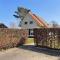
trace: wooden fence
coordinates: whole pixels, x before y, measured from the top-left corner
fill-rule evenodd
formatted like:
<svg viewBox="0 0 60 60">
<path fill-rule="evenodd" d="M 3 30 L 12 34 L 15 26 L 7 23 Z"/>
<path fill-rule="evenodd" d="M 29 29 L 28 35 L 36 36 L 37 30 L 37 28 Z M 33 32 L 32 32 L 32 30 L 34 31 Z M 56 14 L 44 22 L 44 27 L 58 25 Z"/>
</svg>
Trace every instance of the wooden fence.
<svg viewBox="0 0 60 60">
<path fill-rule="evenodd" d="M 34 29 L 34 39 L 35 45 L 39 46 L 52 48 L 56 49 L 60 49 L 60 28 L 41 28 L 39 29 Z"/>
</svg>

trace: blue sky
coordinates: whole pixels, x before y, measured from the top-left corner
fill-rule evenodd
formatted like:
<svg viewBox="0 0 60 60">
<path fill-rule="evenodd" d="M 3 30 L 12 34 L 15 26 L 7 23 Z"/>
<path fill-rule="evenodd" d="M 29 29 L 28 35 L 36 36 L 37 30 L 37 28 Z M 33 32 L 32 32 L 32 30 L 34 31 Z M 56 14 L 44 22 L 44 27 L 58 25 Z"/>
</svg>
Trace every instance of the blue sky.
<svg viewBox="0 0 60 60">
<path fill-rule="evenodd" d="M 48 22 L 46 23 L 49 23 L 54 20 L 55 21 L 59 24 L 60 24 L 60 0 L 0 0 L 0 22 L 6 24 L 4 25 L 10 26 L 12 22 L 13 24 L 13 22 L 17 24 L 20 22 L 14 17 L 13 18 L 14 11 L 16 11 L 18 6 L 22 7 L 20 6 L 25 7 L 26 7 L 26 8 L 31 10 L 31 11 L 39 16 L 40 16 L 46 21 Z"/>
</svg>

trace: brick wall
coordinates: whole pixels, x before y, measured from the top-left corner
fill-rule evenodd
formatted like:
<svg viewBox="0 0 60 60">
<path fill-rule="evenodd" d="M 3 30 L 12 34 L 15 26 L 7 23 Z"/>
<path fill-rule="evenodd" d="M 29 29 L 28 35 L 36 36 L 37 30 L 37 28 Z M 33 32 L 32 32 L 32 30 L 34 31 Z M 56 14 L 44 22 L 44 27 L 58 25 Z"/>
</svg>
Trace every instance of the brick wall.
<svg viewBox="0 0 60 60">
<path fill-rule="evenodd" d="M 12 29 L 4 28 L 0 28 L 0 49 L 4 48 L 2 49 L 14 47 L 21 44 L 25 44 L 24 43 L 28 36 L 28 30 L 18 29 Z"/>
</svg>

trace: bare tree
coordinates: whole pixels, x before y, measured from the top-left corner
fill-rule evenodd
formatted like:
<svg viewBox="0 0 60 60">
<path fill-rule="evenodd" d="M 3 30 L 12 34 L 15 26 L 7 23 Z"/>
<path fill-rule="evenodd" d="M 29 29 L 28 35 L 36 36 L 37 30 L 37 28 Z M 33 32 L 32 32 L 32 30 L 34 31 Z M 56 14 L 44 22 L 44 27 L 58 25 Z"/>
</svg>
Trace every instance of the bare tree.
<svg viewBox="0 0 60 60">
<path fill-rule="evenodd" d="M 57 22 L 53 21 L 50 23 L 52 23 L 52 27 L 55 28 L 57 28 L 59 26 Z"/>
<path fill-rule="evenodd" d="M 11 22 L 10 24 L 10 28 L 16 28 L 17 26 L 15 22 Z"/>
</svg>

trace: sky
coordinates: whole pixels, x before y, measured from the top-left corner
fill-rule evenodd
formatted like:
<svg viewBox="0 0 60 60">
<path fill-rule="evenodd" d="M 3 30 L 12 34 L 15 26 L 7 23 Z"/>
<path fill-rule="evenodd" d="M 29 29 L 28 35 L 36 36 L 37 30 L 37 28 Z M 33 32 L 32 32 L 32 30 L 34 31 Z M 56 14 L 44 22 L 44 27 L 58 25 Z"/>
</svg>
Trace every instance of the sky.
<svg viewBox="0 0 60 60">
<path fill-rule="evenodd" d="M 51 21 L 55 21 L 56 23 L 60 24 L 60 0 L 0 0 L 0 23 L 3 23 L 9 27 L 12 23 L 16 23 L 18 26 L 19 20 L 14 17 L 13 15 L 14 13 L 17 9 L 17 7 L 23 7 L 31 10 L 32 12 L 41 17 L 48 23 L 51 23 Z"/>
</svg>

